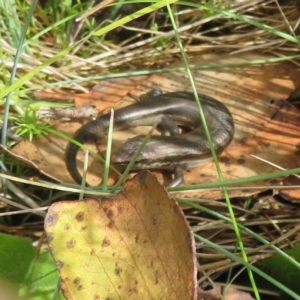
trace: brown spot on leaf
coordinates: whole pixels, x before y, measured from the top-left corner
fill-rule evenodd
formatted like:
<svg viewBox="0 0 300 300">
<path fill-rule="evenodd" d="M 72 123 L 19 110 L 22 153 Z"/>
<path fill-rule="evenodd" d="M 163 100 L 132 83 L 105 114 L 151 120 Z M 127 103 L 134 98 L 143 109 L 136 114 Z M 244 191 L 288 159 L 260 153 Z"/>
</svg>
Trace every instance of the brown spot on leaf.
<svg viewBox="0 0 300 300">
<path fill-rule="evenodd" d="M 229 157 L 225 156 L 221 156 L 220 159 L 220 161 L 224 163 L 228 163 L 230 161 Z"/>
<path fill-rule="evenodd" d="M 81 291 L 83 288 L 82 284 L 81 286 L 80 284 L 77 288 L 78 291 Z"/>
<path fill-rule="evenodd" d="M 100 300 L 100 296 L 98 295 L 94 295 L 93 300 Z"/>
<path fill-rule="evenodd" d="M 122 272 L 122 269 L 120 268 L 116 268 L 115 270 L 115 274 L 116 276 L 120 276 Z"/>
<path fill-rule="evenodd" d="M 237 160 L 238 164 L 244 164 L 245 163 L 245 159 L 239 159 Z"/>
<path fill-rule="evenodd" d="M 300 143 L 299 143 L 296 145 L 296 149 L 299 150 L 300 150 Z"/>
<path fill-rule="evenodd" d="M 106 213 L 107 217 L 111 219 L 112 218 L 114 217 L 114 213 L 112 209 L 109 209 Z"/>
<path fill-rule="evenodd" d="M 110 221 L 107 225 L 109 229 L 110 227 L 110 229 L 114 228 L 115 222 L 114 221 Z"/>
<path fill-rule="evenodd" d="M 78 277 L 77 277 L 73 280 L 73 284 L 76 286 L 80 284 L 81 279 Z"/>
<path fill-rule="evenodd" d="M 84 213 L 82 212 L 80 212 L 76 214 L 76 217 L 75 217 L 78 222 L 80 222 L 84 220 Z"/>
<path fill-rule="evenodd" d="M 131 288 L 130 290 L 129 288 L 129 293 L 133 293 L 137 294 L 137 289 L 135 288 Z"/>
<path fill-rule="evenodd" d="M 72 227 L 68 224 L 66 224 L 64 228 L 65 231 L 69 231 L 71 228 Z"/>
<path fill-rule="evenodd" d="M 110 245 L 110 241 L 106 236 L 103 240 L 102 245 L 102 247 L 108 247 Z"/>
<path fill-rule="evenodd" d="M 299 156 L 300 154 L 300 150 L 298 150 L 293 153 L 297 156 Z"/>
<path fill-rule="evenodd" d="M 90 255 L 94 255 L 96 253 L 94 249 L 91 249 L 90 254 Z"/>
<path fill-rule="evenodd" d="M 66 242 L 66 244 L 68 249 L 70 249 L 74 248 L 75 244 L 76 244 L 76 240 L 72 239 Z"/>
<path fill-rule="evenodd" d="M 85 231 L 87 228 L 87 226 L 82 226 L 81 229 L 81 231 Z"/>
<path fill-rule="evenodd" d="M 57 213 L 50 209 L 47 214 L 45 220 L 45 228 L 50 227 L 55 225 L 58 219 L 58 217 Z"/>
<path fill-rule="evenodd" d="M 118 209 L 118 213 L 121 214 L 124 212 L 124 207 L 121 205 L 120 205 L 116 208 Z"/>
</svg>

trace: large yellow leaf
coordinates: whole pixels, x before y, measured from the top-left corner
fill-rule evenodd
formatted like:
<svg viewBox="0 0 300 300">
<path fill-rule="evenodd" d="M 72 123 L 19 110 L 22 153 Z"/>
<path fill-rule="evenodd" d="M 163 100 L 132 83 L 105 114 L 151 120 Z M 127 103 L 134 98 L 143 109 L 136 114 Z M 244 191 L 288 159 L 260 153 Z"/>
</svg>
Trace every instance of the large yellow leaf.
<svg viewBox="0 0 300 300">
<path fill-rule="evenodd" d="M 89 199 L 82 201 L 66 201 L 53 204 L 50 208 L 46 217 L 45 226 L 50 249 L 60 271 L 62 292 L 69 299 L 196 299 L 196 265 L 194 240 L 187 222 L 181 209 L 177 203 L 169 197 L 165 190 L 149 172 L 143 171 L 125 184 L 124 190 L 115 197 L 101 200 Z"/>
</svg>

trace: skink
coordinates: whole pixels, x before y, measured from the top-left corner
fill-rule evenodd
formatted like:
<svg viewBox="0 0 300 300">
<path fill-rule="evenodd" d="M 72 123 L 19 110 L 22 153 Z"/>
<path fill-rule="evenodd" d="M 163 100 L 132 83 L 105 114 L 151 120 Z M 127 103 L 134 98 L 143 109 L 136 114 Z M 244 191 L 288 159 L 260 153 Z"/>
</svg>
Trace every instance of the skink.
<svg viewBox="0 0 300 300">
<path fill-rule="evenodd" d="M 161 169 L 173 171 L 175 175 L 175 180 L 168 186 L 173 186 L 180 185 L 183 181 L 183 170 L 187 170 L 206 163 L 212 160 L 211 151 L 206 138 L 193 93 L 187 92 L 176 92 L 162 93 L 160 89 L 156 88 L 146 94 L 141 101 L 115 111 L 114 126 L 114 130 L 121 130 L 129 127 L 142 126 L 146 126 L 158 124 L 158 128 L 165 135 L 157 136 L 152 136 L 138 157 L 134 165 L 134 169 Z M 199 94 L 199 96 L 216 153 L 219 154 L 230 144 L 234 134 L 234 124 L 232 116 L 228 109 L 221 103 L 213 98 L 205 95 Z M 76 133 L 74 139 L 82 144 L 94 141 L 102 137 L 107 133 L 110 119 L 110 114 L 105 114 L 82 126 Z M 112 162 L 125 167 L 129 162 L 145 136 L 137 136 L 125 142 L 112 157 Z M 80 183 L 82 178 L 77 168 L 76 159 L 80 147 L 70 142 L 66 151 L 66 165 L 68 170 L 75 182 Z M 191 131 L 182 134 L 178 134 L 178 125 Z"/>
</svg>

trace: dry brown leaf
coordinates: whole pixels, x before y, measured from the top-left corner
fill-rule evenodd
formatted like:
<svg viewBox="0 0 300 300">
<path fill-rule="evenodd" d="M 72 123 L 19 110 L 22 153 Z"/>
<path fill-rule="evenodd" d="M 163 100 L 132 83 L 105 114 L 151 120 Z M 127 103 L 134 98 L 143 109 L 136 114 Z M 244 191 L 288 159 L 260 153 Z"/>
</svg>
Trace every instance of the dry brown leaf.
<svg viewBox="0 0 300 300">
<path fill-rule="evenodd" d="M 204 70 L 193 72 L 198 91 L 216 98 L 225 104 L 233 114 L 236 130 L 233 143 L 220 157 L 221 167 L 225 179 L 238 179 L 277 171 L 277 169 L 249 156 L 253 154 L 268 160 L 285 168 L 296 168 L 300 164 L 298 146 L 300 141 L 299 124 L 299 113 L 293 106 L 280 100 L 286 99 L 298 83 L 300 72 L 295 66 L 288 62 L 282 62 L 270 65 Z M 42 169 L 65 182 L 73 182 L 64 165 L 64 151 L 67 143 L 61 139 L 51 136 L 46 139 L 36 140 L 32 143 L 24 142 L 14 148 L 14 152 L 43 163 Z M 124 95 L 128 92 L 138 95 L 145 93 L 155 86 L 161 87 L 163 91 L 190 90 L 189 83 L 184 74 L 174 72 L 163 77 L 154 75 L 144 81 L 145 77 L 124 80 L 124 87 L 120 89 L 120 80 L 115 80 L 112 85 L 106 82 L 98 85 L 97 89 L 103 93 L 103 99 L 115 101 L 114 94 Z M 204 64 L 229 63 L 239 63 L 254 60 L 271 58 L 254 53 L 234 55 L 203 55 L 199 58 L 193 58 L 193 65 L 200 66 Z M 214 163 L 209 163 L 185 173 L 185 185 L 218 181 L 217 175 Z M 149 128 L 141 127 L 114 133 L 113 149 L 117 148 L 123 141 L 138 134 L 146 134 Z M 92 185 L 98 185 L 101 181 L 103 168 L 97 159 L 90 158 L 90 166 L 88 176 L 88 182 Z M 248 183 L 242 191 L 230 191 L 231 196 L 242 196 L 252 194 L 256 192 L 245 188 L 258 185 L 263 186 L 275 185 L 276 181 Z M 190 197 L 222 198 L 221 192 L 195 191 L 191 193 L 182 193 L 178 195 Z M 83 124 L 71 122 L 65 123 L 56 124 L 56 129 L 71 135 Z M 171 180 L 171 175 L 155 172 L 162 184 L 168 184 Z M 116 104 L 115 108 L 127 105 L 134 102 L 128 97 L 124 97 L 122 102 Z M 83 165 L 83 155 L 79 155 L 78 166 Z M 101 145 L 105 145 L 105 141 L 100 141 Z M 132 90 L 135 83 L 137 85 L 136 89 Z"/>
<path fill-rule="evenodd" d="M 198 300 L 254 300 L 254 298 L 252 298 L 250 294 L 242 291 L 240 291 L 232 287 L 228 288 L 228 289 L 224 297 L 221 296 L 221 287 L 217 285 L 216 289 L 212 289 L 207 291 L 205 291 L 199 288 L 198 291 Z"/>
<path fill-rule="evenodd" d="M 64 201 L 53 204 L 48 211 L 45 221 L 45 228 L 50 250 L 60 269 L 61 285 L 62 290 L 67 299 L 114 299 L 119 297 L 125 299 L 196 299 L 197 290 L 195 244 L 192 233 L 183 213 L 177 202 L 170 198 L 164 189 L 150 172 L 143 171 L 124 184 L 124 191 L 112 198 L 98 200 L 94 199 L 87 199 L 83 201 Z"/>
<path fill-rule="evenodd" d="M 42 100 L 54 100 L 64 102 L 70 101 L 74 102 L 75 107 L 80 107 L 91 106 L 96 107 L 98 111 L 103 111 L 111 108 L 111 106 L 123 101 L 128 95 L 131 91 L 136 89 L 136 87 L 141 81 L 146 80 L 146 76 L 140 76 L 138 77 L 133 77 L 129 79 L 124 78 L 116 79 L 111 79 L 100 83 L 93 87 L 89 93 L 78 94 L 64 93 L 52 93 L 45 91 L 40 91 L 34 92 L 34 98 Z M 123 106 L 127 106 L 124 103 Z"/>
<path fill-rule="evenodd" d="M 300 199 L 300 189 L 285 189 L 279 191 L 279 195 L 280 195 L 285 199 L 294 203 L 299 203 Z M 297 177 L 293 175 L 289 175 L 291 176 L 286 177 L 283 181 L 284 186 L 299 186 L 300 188 L 300 178 Z"/>
<path fill-rule="evenodd" d="M 34 168 L 40 171 L 41 173 L 42 174 L 51 178 L 54 180 L 57 180 L 57 178 L 54 174 L 50 174 L 44 171 L 45 168 L 42 168 L 49 162 L 47 162 L 43 159 L 40 161 L 33 158 L 30 151 L 32 148 L 32 143 L 28 141 L 23 141 L 22 143 L 23 153 L 24 154 L 20 155 L 15 151 L 11 150 L 11 151 L 6 148 L 5 146 L 1 145 L 0 146 L 1 153 L 5 153 L 4 154 L 13 158 L 19 161 L 32 168 Z M 26 151 L 26 145 L 28 145 L 28 147 L 29 151 Z M 46 146 L 46 143 L 45 142 L 42 144 Z M 53 153 L 53 148 L 52 150 L 52 155 Z M 47 142 L 48 146 L 50 145 Z M 41 158 L 41 156 L 38 157 Z"/>
<path fill-rule="evenodd" d="M 230 287 L 227 291 L 226 295 L 225 300 L 254 300 L 254 298 L 248 293 L 241 291 L 238 290 L 234 288 Z"/>
</svg>

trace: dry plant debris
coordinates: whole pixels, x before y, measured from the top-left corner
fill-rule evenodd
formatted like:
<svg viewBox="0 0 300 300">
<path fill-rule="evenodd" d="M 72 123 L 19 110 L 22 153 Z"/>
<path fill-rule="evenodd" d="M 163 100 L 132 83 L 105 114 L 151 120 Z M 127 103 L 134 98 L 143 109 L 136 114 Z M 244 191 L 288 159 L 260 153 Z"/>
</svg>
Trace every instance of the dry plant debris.
<svg viewBox="0 0 300 300">
<path fill-rule="evenodd" d="M 300 140 L 299 127 L 299 111 L 284 100 L 289 96 L 300 75 L 298 68 L 287 62 L 281 62 L 274 65 L 254 66 L 198 71 L 194 73 L 197 89 L 201 93 L 214 97 L 225 104 L 229 108 L 233 115 L 235 123 L 235 135 L 232 143 L 220 157 L 221 166 L 225 179 L 237 179 L 274 172 L 277 168 L 260 161 L 250 155 L 255 155 L 268 160 L 286 169 L 297 168 L 300 160 L 297 149 Z M 111 105 L 116 109 L 134 101 L 125 95 L 131 93 L 138 96 L 148 91 L 155 86 L 161 87 L 163 91 L 190 90 L 188 80 L 181 74 L 174 72 L 165 76 L 152 75 L 148 78 L 141 77 L 113 80 L 98 84 L 91 92 L 92 98 L 83 98 L 83 102 L 94 106 L 101 112 Z M 20 143 L 12 150 L 13 154 L 39 162 L 39 167 L 42 171 L 63 182 L 73 182 L 64 166 L 64 152 L 67 143 L 64 139 L 53 136 L 49 136 L 32 142 L 24 141 Z M 269 56 L 253 53 L 234 55 L 203 55 L 199 57 L 194 57 L 192 66 L 198 67 L 204 64 L 241 63 L 255 59 L 268 60 Z M 213 162 L 184 173 L 186 185 L 218 181 L 218 176 Z M 274 185 L 274 181 L 263 181 L 243 185 L 243 190 L 230 191 L 230 196 L 245 196 L 250 195 Z M 95 158 L 90 158 L 90 165 L 87 180 L 91 185 L 98 185 L 101 181 L 103 168 L 103 163 Z M 124 141 L 133 136 L 140 134 L 147 134 L 149 128 L 142 127 L 114 133 L 113 149 L 117 149 Z M 56 123 L 54 128 L 71 136 L 82 124 L 81 119 Z M 222 192 L 197 190 L 181 196 L 217 199 L 222 197 Z M 171 180 L 170 175 L 156 172 L 160 181 L 166 184 Z M 104 138 L 99 141 L 94 151 L 100 150 L 104 153 L 106 142 Z M 79 156 L 79 166 L 83 166 L 83 155 Z M 255 190 L 247 189 L 258 185 L 262 188 Z M 80 102 L 77 97 L 77 105 L 82 106 Z"/>
</svg>

